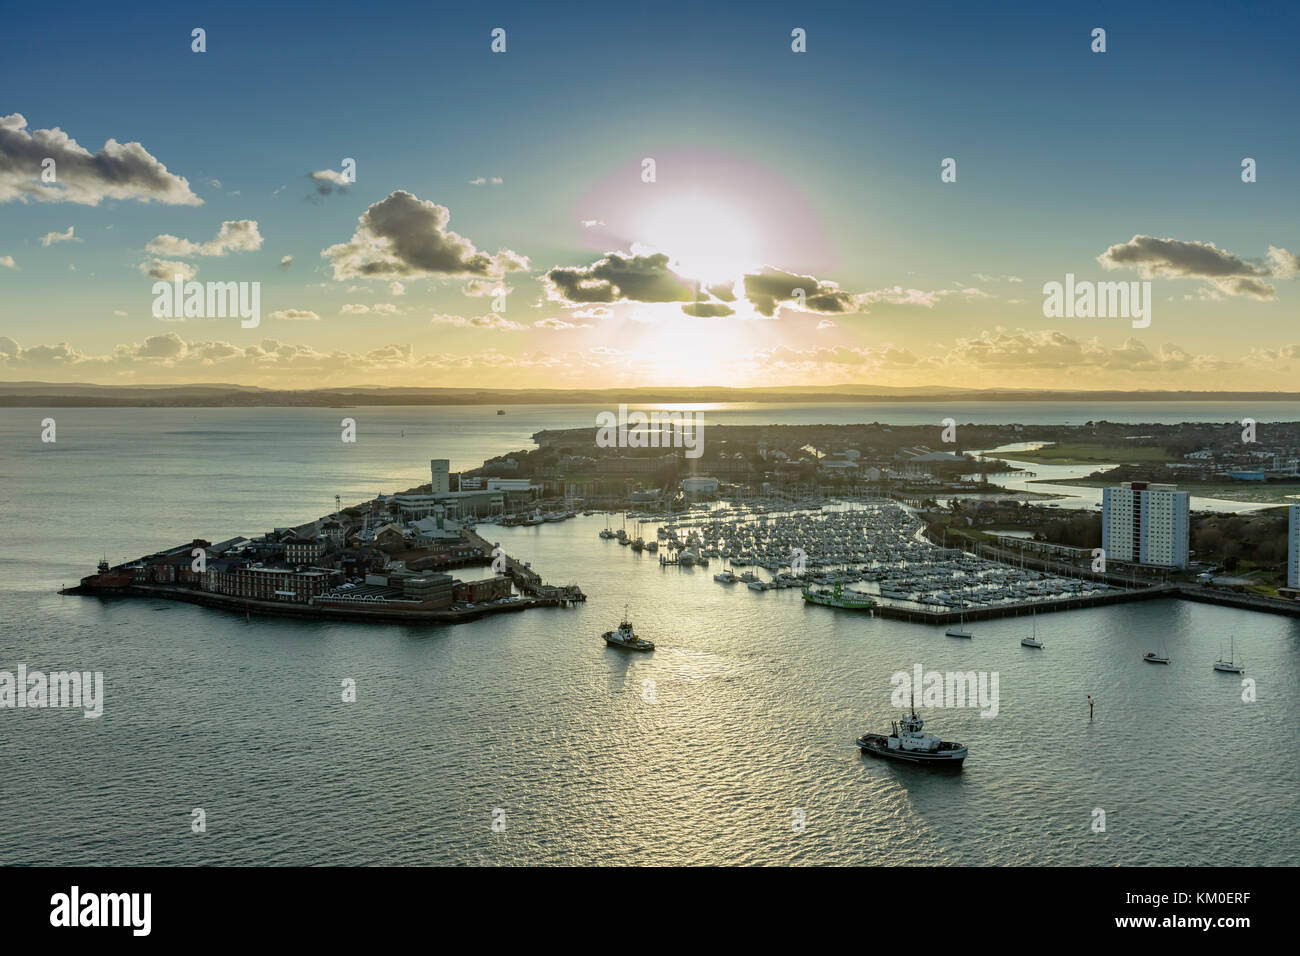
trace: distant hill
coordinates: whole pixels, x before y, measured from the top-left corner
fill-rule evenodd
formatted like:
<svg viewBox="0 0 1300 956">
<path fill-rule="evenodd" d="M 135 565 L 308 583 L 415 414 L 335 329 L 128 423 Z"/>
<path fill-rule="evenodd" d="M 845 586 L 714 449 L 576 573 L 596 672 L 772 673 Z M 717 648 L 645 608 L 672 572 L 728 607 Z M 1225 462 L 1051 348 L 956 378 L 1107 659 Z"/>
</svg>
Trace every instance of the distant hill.
<svg viewBox="0 0 1300 956">
<path fill-rule="evenodd" d="M 1143 401 L 1300 401 L 1300 393 L 1187 391 L 1051 391 L 1024 389 L 967 389 L 938 386 L 896 387 L 850 384 L 827 386 L 778 386 L 758 388 L 674 387 L 588 389 L 498 389 L 395 387 L 368 385 L 326 389 L 282 390 L 227 384 L 128 386 L 23 381 L 0 383 L 0 407 L 189 406 L 307 406 L 583 404 L 740 403 L 819 403 L 947 401 L 951 402 L 1042 401 L 1104 402 Z"/>
</svg>

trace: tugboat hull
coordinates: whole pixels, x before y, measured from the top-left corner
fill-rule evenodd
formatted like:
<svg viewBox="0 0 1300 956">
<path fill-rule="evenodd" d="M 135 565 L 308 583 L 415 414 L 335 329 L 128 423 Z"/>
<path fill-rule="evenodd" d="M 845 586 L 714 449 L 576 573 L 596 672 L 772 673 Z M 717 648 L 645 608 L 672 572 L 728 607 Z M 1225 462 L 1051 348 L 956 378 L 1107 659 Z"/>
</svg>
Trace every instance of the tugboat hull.
<svg viewBox="0 0 1300 956">
<path fill-rule="evenodd" d="M 931 752 L 921 751 L 911 751 L 889 748 L 887 738 L 881 735 L 870 734 L 857 738 L 856 742 L 862 752 L 886 759 L 907 763 L 946 767 L 960 769 L 968 753 L 967 747 L 962 747 Z M 941 747 L 953 745 L 945 743 Z"/>
</svg>

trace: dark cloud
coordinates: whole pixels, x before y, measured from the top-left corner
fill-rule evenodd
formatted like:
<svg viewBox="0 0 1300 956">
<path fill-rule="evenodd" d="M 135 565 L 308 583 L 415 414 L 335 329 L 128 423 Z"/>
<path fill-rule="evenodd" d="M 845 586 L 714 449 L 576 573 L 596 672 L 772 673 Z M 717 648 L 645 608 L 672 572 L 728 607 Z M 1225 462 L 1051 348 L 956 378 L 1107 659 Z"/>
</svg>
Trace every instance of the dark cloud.
<svg viewBox="0 0 1300 956">
<path fill-rule="evenodd" d="M 682 310 L 685 314 L 697 317 L 721 317 L 734 314 L 735 310 L 726 304 L 715 302 L 697 302 L 682 306 Z"/>
<path fill-rule="evenodd" d="M 811 276 L 800 275 L 769 268 L 757 273 L 744 275 L 745 295 L 758 311 L 765 316 L 774 316 L 777 306 L 784 302 L 798 302 L 797 290 L 803 290 L 802 306 L 806 311 L 822 313 L 841 313 L 857 311 L 857 307 L 853 296 L 840 290 L 834 283 L 822 282 Z"/>
<path fill-rule="evenodd" d="M 422 201 L 408 191 L 398 190 L 371 206 L 360 216 L 357 230 L 348 242 L 331 246 L 320 253 L 332 264 L 334 280 L 357 278 L 393 279 L 408 277 L 480 277 L 499 278 L 507 272 L 527 270 L 528 259 L 508 250 L 500 250 L 494 257 L 478 251 L 471 241 L 447 229 L 449 210 L 430 201 Z"/>
<path fill-rule="evenodd" d="M 554 267 L 543 277 L 550 299 L 568 304 L 589 303 L 609 303 L 624 300 L 643 302 L 669 302 L 690 301 L 696 298 L 696 286 L 669 269 L 669 257 L 664 254 L 625 257 L 616 253 L 610 253 L 588 267 Z"/>
<path fill-rule="evenodd" d="M 1273 277 L 1288 278 L 1295 274 L 1293 266 L 1295 257 L 1283 249 L 1269 248 L 1269 267 L 1256 265 L 1208 242 L 1187 241 L 1136 234 L 1130 241 L 1111 246 L 1096 259 L 1107 269 L 1134 268 L 1144 278 L 1191 278 L 1204 280 L 1225 295 L 1275 299 L 1275 288 L 1262 279 Z"/>
<path fill-rule="evenodd" d="M 92 154 L 58 128 L 27 131 L 27 120 L 19 113 L 0 117 L 0 202 L 13 201 L 69 202 L 95 206 L 105 199 L 133 200 L 178 205 L 200 205 L 203 201 L 191 191 L 187 180 L 171 173 L 137 141 L 123 144 L 110 138 L 100 150 Z M 55 182 L 47 183 L 42 180 L 43 162 L 47 157 L 54 160 Z"/>
</svg>

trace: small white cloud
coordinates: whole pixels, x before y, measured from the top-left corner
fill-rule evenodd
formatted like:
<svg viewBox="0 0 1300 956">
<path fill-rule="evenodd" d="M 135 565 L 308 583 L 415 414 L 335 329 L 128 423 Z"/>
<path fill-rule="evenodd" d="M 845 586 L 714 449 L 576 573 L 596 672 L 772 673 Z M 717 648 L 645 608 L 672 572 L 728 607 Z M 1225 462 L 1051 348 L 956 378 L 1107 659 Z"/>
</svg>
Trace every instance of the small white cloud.
<svg viewBox="0 0 1300 956">
<path fill-rule="evenodd" d="M 400 296 L 405 294 L 405 287 L 401 281 L 392 281 L 389 286 L 389 294 L 393 296 Z"/>
<path fill-rule="evenodd" d="M 270 318 L 274 319 L 290 321 L 317 321 L 321 318 L 317 313 L 307 310 L 290 309 L 275 311 L 270 314 Z"/>
<path fill-rule="evenodd" d="M 291 255 L 286 255 L 281 258 L 279 265 L 283 268 L 287 268 L 294 261 L 294 257 Z"/>
<path fill-rule="evenodd" d="M 141 272 L 150 277 L 162 281 L 172 281 L 179 275 L 183 281 L 188 281 L 194 278 L 198 273 L 198 268 L 181 261 L 155 259 L 140 264 L 139 268 Z"/>
<path fill-rule="evenodd" d="M 117 317 L 125 317 L 129 314 L 125 311 L 121 310 L 113 310 L 113 315 Z"/>
<path fill-rule="evenodd" d="M 74 241 L 78 242 L 83 241 L 74 235 L 74 226 L 69 226 L 64 233 L 52 232 L 47 233 L 40 241 L 42 246 L 47 247 L 55 243 L 60 242 Z"/>
<path fill-rule="evenodd" d="M 150 254 L 182 257 L 205 256 L 224 256 L 231 252 L 255 251 L 261 248 L 264 239 L 260 234 L 257 221 L 251 220 L 223 221 L 215 238 L 207 242 L 197 243 L 168 234 L 161 234 L 151 240 L 145 248 Z"/>
<path fill-rule="evenodd" d="M 14 258 L 9 255 L 4 256 L 0 256 L 0 267 L 11 269 L 16 269 L 17 267 Z"/>
</svg>

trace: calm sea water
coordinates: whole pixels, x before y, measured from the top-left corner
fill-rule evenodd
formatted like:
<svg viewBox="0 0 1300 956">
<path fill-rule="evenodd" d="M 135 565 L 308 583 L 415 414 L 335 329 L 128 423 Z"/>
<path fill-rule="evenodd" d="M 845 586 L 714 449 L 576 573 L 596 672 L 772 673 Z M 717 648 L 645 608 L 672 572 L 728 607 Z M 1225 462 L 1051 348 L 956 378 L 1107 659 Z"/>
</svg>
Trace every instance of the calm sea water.
<svg viewBox="0 0 1300 956">
<path fill-rule="evenodd" d="M 554 582 L 578 581 L 591 597 L 580 609 L 532 611 L 455 627 L 358 626 L 243 617 L 169 602 L 60 597 L 55 590 L 89 572 L 102 553 L 115 562 L 198 536 L 217 539 L 309 519 L 347 501 L 425 481 L 429 457 L 450 457 L 457 468 L 523 446 L 538 428 L 590 424 L 591 408 L 511 408 L 505 417 L 483 408 L 0 410 L 0 507 L 7 518 L 0 542 L 0 666 L 103 671 L 106 701 L 101 720 L 56 710 L 0 710 L 4 787 L 0 810 L 0 863 L 207 864 L 527 863 L 996 864 L 1295 864 L 1298 854 L 1300 622 L 1169 600 L 1044 616 L 1037 621 L 1045 652 L 1020 648 L 1028 619 L 979 623 L 972 642 L 945 639 L 941 630 L 804 606 L 795 591 L 757 593 L 713 583 L 711 570 L 672 569 L 597 537 L 603 515 L 533 528 L 481 529 Z M 998 673 L 1001 712 L 927 709 L 928 729 L 972 747 L 961 774 L 936 774 L 861 757 L 851 740 L 892 720 L 890 674 L 924 668 Z M 932 421 L 936 406 L 725 408 L 708 411 L 709 421 Z M 1121 406 L 1073 412 L 1077 420 L 1232 420 L 1248 413 L 1223 406 L 1169 412 Z M 630 657 L 600 644 L 625 607 L 659 651 Z M 954 415 L 959 420 L 1066 420 L 1060 409 L 995 405 Z M 1210 669 L 1230 634 L 1259 698 L 1244 704 L 1239 679 Z M 1163 645 L 1175 660 L 1168 668 L 1143 664 L 1140 654 Z M 39 420 L 52 413 L 59 424 L 56 445 L 39 442 Z M 358 444 L 339 442 L 339 417 L 358 419 Z M 191 810 L 204 808 L 208 832 L 191 833 Z M 357 702 L 341 702 L 341 681 L 356 680 Z M 492 831 L 496 809 L 505 811 L 505 832 Z M 1284 408 L 1259 420 L 1300 417 Z M 1085 694 L 1099 700 L 1090 723 Z M 1106 832 L 1090 828 L 1102 809 Z"/>
</svg>

